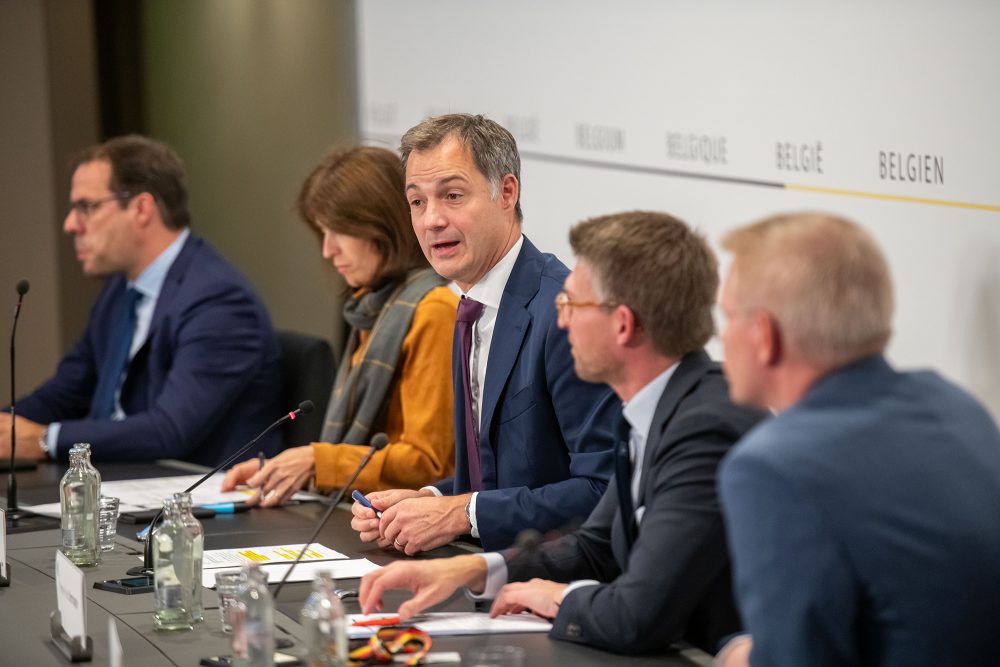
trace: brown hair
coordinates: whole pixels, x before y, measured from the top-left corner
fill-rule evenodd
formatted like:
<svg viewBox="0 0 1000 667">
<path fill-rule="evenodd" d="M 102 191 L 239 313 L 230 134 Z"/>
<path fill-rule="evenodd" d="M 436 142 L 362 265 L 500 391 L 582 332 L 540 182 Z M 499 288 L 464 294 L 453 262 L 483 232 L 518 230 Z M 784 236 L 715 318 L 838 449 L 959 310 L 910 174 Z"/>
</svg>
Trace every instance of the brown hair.
<svg viewBox="0 0 1000 667">
<path fill-rule="evenodd" d="M 423 151 L 435 148 L 453 134 L 469 151 L 477 168 L 490 183 L 493 198 L 497 196 L 504 176 L 511 173 L 520 184 L 520 158 L 514 136 L 499 124 L 482 115 L 460 114 L 449 114 L 427 118 L 407 131 L 402 137 L 400 150 L 404 172 L 410 154 L 414 151 Z M 519 196 L 515 206 L 515 212 L 518 222 L 523 219 Z"/>
<path fill-rule="evenodd" d="M 184 165 L 176 153 L 169 145 L 135 134 L 111 139 L 103 143 L 89 147 L 80 152 L 72 161 L 73 169 L 90 162 L 105 160 L 111 164 L 111 176 L 109 187 L 119 198 L 119 204 L 123 205 L 127 200 L 142 193 L 148 193 L 153 196 L 164 224 L 168 229 L 180 229 L 190 225 Z"/>
<path fill-rule="evenodd" d="M 774 216 L 732 231 L 723 238 L 723 247 L 734 254 L 730 283 L 741 306 L 759 307 L 769 312 L 778 322 L 792 349 L 806 362 L 821 367 L 834 367 L 883 351 L 891 335 L 891 320 L 894 306 L 892 282 L 887 262 L 874 240 L 864 229 L 849 220 L 823 213 L 804 212 Z"/>
<path fill-rule="evenodd" d="M 693 231 L 683 222 L 665 213 L 634 211 L 592 218 L 576 225 L 570 230 L 570 242 L 575 255 L 591 266 L 598 298 L 629 306 L 659 353 L 669 356 L 679 356 L 703 347 L 715 331 L 712 311 L 718 284 L 718 271 L 716 258 L 703 237 Z"/>
<path fill-rule="evenodd" d="M 383 260 L 373 286 L 405 276 L 411 269 L 429 266 L 411 226 L 410 212 L 404 194 L 404 177 L 398 156 L 387 149 L 369 146 L 333 150 L 313 170 L 302 185 L 297 201 L 298 214 L 308 225 L 325 227 L 334 232 L 371 241 Z"/>
</svg>

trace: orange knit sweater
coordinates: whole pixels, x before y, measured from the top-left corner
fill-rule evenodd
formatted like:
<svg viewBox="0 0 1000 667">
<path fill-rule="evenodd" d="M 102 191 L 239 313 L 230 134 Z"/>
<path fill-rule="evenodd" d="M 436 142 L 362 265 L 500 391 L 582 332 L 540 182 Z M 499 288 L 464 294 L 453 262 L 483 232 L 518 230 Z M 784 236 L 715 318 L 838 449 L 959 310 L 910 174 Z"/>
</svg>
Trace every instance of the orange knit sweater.
<svg viewBox="0 0 1000 667">
<path fill-rule="evenodd" d="M 354 487 L 364 492 L 397 488 L 419 488 L 451 475 L 454 467 L 453 402 L 451 354 L 458 298 L 449 288 L 442 286 L 429 291 L 415 309 L 410 329 L 403 343 L 388 407 L 386 422 L 381 428 L 389 438 L 390 444 L 376 454 L 355 482 Z M 311 443 L 315 455 L 316 485 L 320 490 L 328 490 L 345 484 L 369 448 L 365 446 L 323 443 Z M 351 361 L 352 365 L 361 360 L 370 332 L 362 331 L 359 337 L 359 345 Z"/>
</svg>

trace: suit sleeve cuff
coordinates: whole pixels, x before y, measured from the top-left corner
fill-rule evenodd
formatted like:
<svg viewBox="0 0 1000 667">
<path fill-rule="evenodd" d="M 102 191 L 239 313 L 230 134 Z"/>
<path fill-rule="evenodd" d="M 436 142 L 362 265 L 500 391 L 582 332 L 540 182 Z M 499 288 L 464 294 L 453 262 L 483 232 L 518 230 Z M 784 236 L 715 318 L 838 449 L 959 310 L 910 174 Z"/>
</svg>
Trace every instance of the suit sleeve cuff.
<svg viewBox="0 0 1000 667">
<path fill-rule="evenodd" d="M 586 579 L 588 580 L 577 580 L 570 583 L 563 589 L 560 599 L 560 603 L 572 592 L 581 588 L 600 585 L 601 582 L 594 580 Z"/>
<path fill-rule="evenodd" d="M 477 594 L 466 589 L 466 596 L 473 600 L 489 600 L 494 599 L 502 587 L 507 583 L 508 577 L 508 572 L 505 559 L 500 553 L 494 552 L 475 554 L 485 560 L 488 568 L 486 582 L 484 592 Z"/>
<path fill-rule="evenodd" d="M 475 538 L 480 538 L 480 533 L 478 528 L 477 513 L 476 509 L 477 505 L 478 492 L 473 492 L 471 498 L 469 505 L 468 517 L 471 525 L 471 536 Z M 506 566 L 504 566 L 504 570 L 506 571 Z"/>
<path fill-rule="evenodd" d="M 53 460 L 58 460 L 58 452 L 57 447 L 58 439 L 61 428 L 61 422 L 52 422 L 47 426 L 47 430 L 45 435 L 46 449 L 48 456 Z"/>
</svg>

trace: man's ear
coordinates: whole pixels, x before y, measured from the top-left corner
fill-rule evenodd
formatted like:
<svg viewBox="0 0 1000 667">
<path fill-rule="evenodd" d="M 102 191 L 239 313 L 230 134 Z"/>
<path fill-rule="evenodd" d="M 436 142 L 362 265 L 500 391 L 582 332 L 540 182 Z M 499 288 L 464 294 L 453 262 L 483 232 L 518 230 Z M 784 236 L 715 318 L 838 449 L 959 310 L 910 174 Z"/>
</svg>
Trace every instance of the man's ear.
<svg viewBox="0 0 1000 667">
<path fill-rule="evenodd" d="M 137 220 L 142 228 L 147 226 L 159 218 L 159 210 L 157 206 L 155 198 L 149 193 L 143 192 L 132 198 L 129 204 L 135 211 Z"/>
<path fill-rule="evenodd" d="M 783 337 L 777 320 L 769 312 L 759 309 L 753 316 L 753 326 L 752 333 L 757 363 L 763 367 L 772 367 L 780 363 L 783 357 Z"/>
<path fill-rule="evenodd" d="M 499 196 L 501 202 L 505 210 L 508 209 L 513 210 L 518 201 L 519 191 L 519 183 L 517 178 L 512 174 L 507 173 L 503 178 L 500 185 Z"/>
<path fill-rule="evenodd" d="M 616 339 L 619 344 L 624 347 L 635 347 L 641 340 L 642 329 L 634 310 L 623 304 L 615 307 L 613 313 L 613 321 L 616 328 Z"/>
</svg>

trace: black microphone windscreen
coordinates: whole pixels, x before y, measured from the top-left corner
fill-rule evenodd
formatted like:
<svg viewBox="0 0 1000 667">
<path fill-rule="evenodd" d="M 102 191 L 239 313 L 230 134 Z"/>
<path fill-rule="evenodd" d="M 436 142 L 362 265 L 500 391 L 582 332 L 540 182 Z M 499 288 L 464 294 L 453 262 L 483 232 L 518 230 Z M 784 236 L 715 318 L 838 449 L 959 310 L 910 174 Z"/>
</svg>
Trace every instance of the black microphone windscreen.
<svg viewBox="0 0 1000 667">
<path fill-rule="evenodd" d="M 306 400 L 299 404 L 298 408 L 301 414 L 308 414 L 312 412 L 314 408 L 314 403 L 310 400 Z"/>
<path fill-rule="evenodd" d="M 382 449 L 389 444 L 389 439 L 385 433 L 379 432 L 373 436 L 370 442 L 371 446 L 377 451 Z"/>
<path fill-rule="evenodd" d="M 30 283 L 27 279 L 23 278 L 17 282 L 16 289 L 17 293 L 21 296 L 25 295 L 30 289 Z"/>
</svg>

